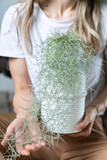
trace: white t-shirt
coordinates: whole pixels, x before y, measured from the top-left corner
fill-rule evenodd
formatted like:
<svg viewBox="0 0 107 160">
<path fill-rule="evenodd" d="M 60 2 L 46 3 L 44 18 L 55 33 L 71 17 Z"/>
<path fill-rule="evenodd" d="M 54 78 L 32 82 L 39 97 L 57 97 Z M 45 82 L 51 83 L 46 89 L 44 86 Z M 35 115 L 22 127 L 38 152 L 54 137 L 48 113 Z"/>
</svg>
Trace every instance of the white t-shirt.
<svg viewBox="0 0 107 160">
<path fill-rule="evenodd" d="M 21 58 L 25 58 L 27 64 L 29 75 L 33 85 L 35 82 L 36 74 L 38 69 L 35 64 L 34 68 L 35 59 L 28 54 L 22 42 L 21 37 L 19 32 L 19 45 L 18 43 L 18 39 L 15 24 L 15 20 L 17 13 L 17 8 L 22 4 L 18 4 L 11 6 L 7 11 L 4 16 L 1 29 L 0 42 L 0 56 L 10 57 Z M 105 76 L 102 70 L 103 68 L 103 57 L 104 53 L 107 59 L 107 49 L 106 51 L 107 45 L 107 4 L 105 3 L 106 4 L 102 4 L 101 9 L 102 16 L 101 17 L 101 22 L 102 42 L 102 46 L 95 57 L 94 56 L 95 63 L 96 65 L 92 65 L 91 74 L 90 78 L 89 76 L 88 78 L 89 84 L 89 88 L 93 88 L 96 92 L 92 91 L 88 90 L 87 93 L 86 102 L 85 104 L 86 106 L 91 103 L 91 99 L 92 101 L 101 91 L 105 85 Z M 35 46 L 35 41 L 39 42 L 41 40 L 45 40 L 45 39 L 51 32 L 53 30 L 64 32 L 73 24 L 74 20 L 74 18 L 64 21 L 57 21 L 50 18 L 43 12 L 38 3 L 35 3 L 34 7 L 33 20 L 33 24 L 30 32 L 32 41 L 33 43 L 33 51 L 32 55 L 36 54 Z M 35 94 L 37 98 L 39 100 L 39 96 L 35 88 Z M 99 115 L 103 114 L 105 112 L 100 112 Z M 39 86 L 34 85 L 38 88 Z M 23 12 L 22 14 L 22 19 L 23 17 Z"/>
</svg>

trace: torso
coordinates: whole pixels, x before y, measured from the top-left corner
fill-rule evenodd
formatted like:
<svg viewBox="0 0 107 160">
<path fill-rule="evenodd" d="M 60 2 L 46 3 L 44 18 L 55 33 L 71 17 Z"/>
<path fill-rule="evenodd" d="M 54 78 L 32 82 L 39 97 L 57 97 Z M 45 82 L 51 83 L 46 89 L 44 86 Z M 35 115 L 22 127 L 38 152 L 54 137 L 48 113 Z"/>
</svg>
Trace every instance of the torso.
<svg viewBox="0 0 107 160">
<path fill-rule="evenodd" d="M 56 21 L 56 20 L 49 17 L 47 16 L 49 15 L 45 14 L 44 10 L 42 10 L 38 4 L 35 4 L 34 21 L 33 26 L 33 30 L 31 31 L 33 44 L 33 49 L 34 51 L 33 53 L 34 57 L 36 55 L 38 56 L 35 49 L 35 45 L 34 47 L 36 41 L 39 42 L 42 40 L 43 41 L 45 40 L 47 36 L 50 36 L 51 32 L 52 31 L 56 30 L 63 33 L 67 31 L 72 24 L 73 26 L 74 18 L 74 17 L 68 20 L 62 21 Z M 103 17 L 101 21 L 102 25 L 102 40 L 103 44 L 101 48 L 95 57 L 95 63 L 97 64 L 96 66 L 92 65 L 90 77 L 86 77 L 89 82 L 89 88 L 91 88 L 95 89 L 95 93 L 93 90 L 91 95 L 91 93 L 89 89 L 87 90 L 86 105 L 86 106 L 91 103 L 92 100 L 98 95 L 105 85 L 105 83 L 104 74 L 102 70 L 103 65 L 103 52 L 105 48 L 106 44 L 107 36 L 104 31 L 105 26 L 103 25 L 104 21 Z M 37 92 L 38 88 L 40 85 L 36 78 L 38 73 L 39 68 L 36 66 L 36 62 L 34 58 L 32 57 L 30 62 L 29 58 L 30 59 L 29 55 L 26 55 L 26 58 L 28 66 L 29 73 L 33 84 L 36 84 L 35 89 L 35 95 L 36 95 L 38 100 L 40 99 L 40 95 L 37 95 Z M 35 69 L 32 65 L 32 63 L 35 64 Z M 33 76 L 35 73 L 35 77 Z M 102 113 L 99 114 L 103 114 L 103 111 Z M 106 9 L 107 11 L 107 8 Z"/>
</svg>

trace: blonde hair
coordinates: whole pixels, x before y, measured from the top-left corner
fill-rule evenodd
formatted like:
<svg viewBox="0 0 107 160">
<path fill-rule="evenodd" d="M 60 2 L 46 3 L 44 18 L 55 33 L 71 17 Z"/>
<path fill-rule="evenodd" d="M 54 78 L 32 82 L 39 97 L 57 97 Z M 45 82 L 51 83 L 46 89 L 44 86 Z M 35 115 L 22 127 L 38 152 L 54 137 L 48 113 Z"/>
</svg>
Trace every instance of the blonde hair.
<svg viewBox="0 0 107 160">
<path fill-rule="evenodd" d="M 100 6 L 100 2 L 97 0 L 77 0 L 76 9 L 76 17 L 74 22 L 74 26 L 78 26 L 76 28 L 76 32 L 80 33 L 79 34 L 83 39 L 83 41 L 86 45 L 91 46 L 92 46 L 95 51 L 94 55 L 95 53 L 95 56 L 98 50 L 101 45 L 101 34 L 100 21 L 101 13 Z M 21 8 L 18 12 L 16 20 L 17 31 L 18 33 L 18 27 L 20 19 L 20 14 L 21 16 L 22 11 L 25 11 L 25 15 L 24 20 L 22 24 L 21 30 L 22 40 L 24 44 L 26 49 L 29 53 L 30 54 L 32 54 L 32 44 L 30 35 L 29 31 L 32 23 L 32 20 L 34 8 L 34 3 L 38 0 L 20 0 L 22 1 L 18 1 L 18 3 L 22 3 Z M 30 46 L 30 51 L 27 43 L 28 42 L 29 42 L 31 47 Z M 44 0 L 40 1 L 43 2 L 43 1 Z"/>
</svg>

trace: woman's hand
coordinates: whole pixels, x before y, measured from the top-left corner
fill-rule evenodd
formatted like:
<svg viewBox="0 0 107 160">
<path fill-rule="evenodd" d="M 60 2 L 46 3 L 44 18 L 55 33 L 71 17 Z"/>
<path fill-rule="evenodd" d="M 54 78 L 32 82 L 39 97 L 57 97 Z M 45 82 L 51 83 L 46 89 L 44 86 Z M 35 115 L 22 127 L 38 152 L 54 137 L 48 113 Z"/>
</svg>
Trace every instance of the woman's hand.
<svg viewBox="0 0 107 160">
<path fill-rule="evenodd" d="M 31 124 L 31 129 L 30 126 L 28 129 L 27 127 L 28 134 L 29 132 L 29 137 L 33 137 L 30 140 L 30 142 L 32 141 L 32 144 L 31 142 L 30 144 L 25 142 L 24 141 L 25 137 L 24 127 L 23 127 L 25 124 L 26 122 L 26 124 L 30 121 L 25 120 L 28 118 L 16 118 L 8 127 L 5 135 L 3 141 L 2 139 L 1 145 L 5 146 L 8 145 L 7 139 L 9 139 L 10 138 L 12 134 L 18 135 L 17 137 L 16 135 L 15 144 L 16 150 L 19 154 L 23 155 L 28 156 L 30 155 L 30 151 L 34 150 L 36 151 L 42 147 L 43 146 L 45 146 L 45 143 L 41 141 L 37 141 L 39 142 L 37 144 L 33 143 L 33 142 L 35 142 L 37 137 L 37 140 L 40 136 L 40 134 L 38 130 L 37 131 L 37 127 L 34 131 L 34 129 L 32 129 L 33 126 L 34 128 L 33 124 Z M 23 143 L 25 143 L 25 145 L 22 145 L 21 147 L 22 142 Z"/>
<path fill-rule="evenodd" d="M 76 133 L 70 134 L 69 135 L 69 136 L 78 137 L 82 136 L 86 137 L 90 135 L 91 133 L 94 122 L 97 115 L 97 108 L 96 110 L 95 106 L 93 106 L 89 105 L 88 107 L 87 105 L 84 116 L 83 121 L 79 123 L 76 127 L 77 132 L 78 131 L 81 130 L 81 131 Z"/>
</svg>

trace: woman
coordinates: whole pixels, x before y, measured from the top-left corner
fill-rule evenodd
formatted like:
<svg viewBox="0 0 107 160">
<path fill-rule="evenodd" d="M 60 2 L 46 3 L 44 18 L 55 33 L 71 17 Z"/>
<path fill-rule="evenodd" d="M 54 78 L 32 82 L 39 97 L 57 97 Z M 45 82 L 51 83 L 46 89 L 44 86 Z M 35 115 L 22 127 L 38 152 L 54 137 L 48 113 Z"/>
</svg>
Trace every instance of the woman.
<svg viewBox="0 0 107 160">
<path fill-rule="evenodd" d="M 5 137 L 1 143 L 2 147 L 7 145 L 5 138 L 9 138 L 9 134 L 14 133 L 17 127 L 21 128 L 24 123 L 24 119 L 26 119 L 26 112 L 18 106 L 22 106 L 28 108 L 31 106 L 31 102 L 22 101 L 21 96 L 29 100 L 32 99 L 33 94 L 29 86 L 34 81 L 33 74 L 35 70 L 31 70 L 29 61 L 30 53 L 32 57 L 34 46 L 34 41 L 36 40 L 45 39 L 49 31 L 50 33 L 50 28 L 64 31 L 68 29 L 71 26 L 77 26 L 76 30 L 80 35 L 83 39 L 84 43 L 88 45 L 88 46 L 92 46 L 95 51 L 95 61 L 99 67 L 93 66 L 92 70 L 92 74 L 89 78 L 89 83 L 90 87 L 94 88 L 96 92 L 92 93 L 93 102 L 90 97 L 90 92 L 88 92 L 86 100 L 86 107 L 83 121 L 77 125 L 76 129 L 80 132 L 62 136 L 66 142 L 66 144 L 61 141 L 53 148 L 50 148 L 48 151 L 46 145 L 43 141 L 36 145 L 34 144 L 26 144 L 21 151 L 22 156 L 21 160 L 25 159 L 46 160 L 65 160 L 69 159 L 76 160 L 107 160 L 107 139 L 103 129 L 101 115 L 103 115 L 105 108 L 107 108 L 107 87 L 105 84 L 104 74 L 101 70 L 103 66 L 103 55 L 107 58 L 107 52 L 105 51 L 107 43 L 107 23 L 106 19 L 107 11 L 107 4 L 100 4 L 98 0 L 65 0 L 67 1 L 61 0 L 41 0 L 37 1 L 31 0 L 22 0 L 21 2 L 15 5 L 10 7 L 6 13 L 3 20 L 1 32 L 0 47 L 0 55 L 10 57 L 9 60 L 11 74 L 14 82 L 15 88 L 15 92 L 13 100 L 13 104 L 16 114 L 16 118 L 10 125 L 5 119 L 0 126 L 3 131 L 3 123 L 5 123 L 5 128 L 8 126 Z M 21 144 L 21 138 L 18 142 L 16 138 L 16 148 L 19 153 L 20 149 L 17 144 Z M 15 19 L 17 19 L 17 28 L 15 25 Z"/>
</svg>

